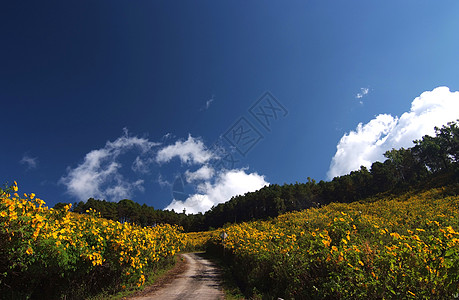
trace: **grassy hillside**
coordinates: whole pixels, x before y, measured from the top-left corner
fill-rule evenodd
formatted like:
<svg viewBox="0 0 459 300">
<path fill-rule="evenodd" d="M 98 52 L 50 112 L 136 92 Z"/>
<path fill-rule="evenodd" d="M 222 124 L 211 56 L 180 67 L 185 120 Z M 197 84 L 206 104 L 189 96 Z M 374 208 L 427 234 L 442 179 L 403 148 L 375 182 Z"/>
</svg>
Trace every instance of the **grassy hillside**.
<svg viewBox="0 0 459 300">
<path fill-rule="evenodd" d="M 143 286 L 150 274 L 154 275 L 157 271 L 173 261 L 173 257 L 185 244 L 185 237 L 176 226 L 167 225 L 159 225 L 155 227 L 143 227 L 127 223 L 121 223 L 101 218 L 93 211 L 89 211 L 85 214 L 77 214 L 68 211 L 70 206 L 57 210 L 47 208 L 44 201 L 31 194 L 20 197 L 17 193 L 17 184 L 0 191 L 0 298 L 5 299 L 85 299 L 87 296 L 105 291 L 113 292 Z"/>
<path fill-rule="evenodd" d="M 232 225 L 214 233 L 209 242 L 208 250 L 224 257 L 233 270 L 239 284 L 247 296 L 259 295 L 266 299 L 281 297 L 287 299 L 423 299 L 450 299 L 458 296 L 459 288 L 459 208 L 458 185 L 415 193 L 411 192 L 398 196 L 389 196 L 346 204 L 333 203 L 322 208 L 311 209 L 282 215 L 270 221 L 258 221 Z M 221 234 L 223 230 L 228 236 L 223 240 Z"/>
</svg>

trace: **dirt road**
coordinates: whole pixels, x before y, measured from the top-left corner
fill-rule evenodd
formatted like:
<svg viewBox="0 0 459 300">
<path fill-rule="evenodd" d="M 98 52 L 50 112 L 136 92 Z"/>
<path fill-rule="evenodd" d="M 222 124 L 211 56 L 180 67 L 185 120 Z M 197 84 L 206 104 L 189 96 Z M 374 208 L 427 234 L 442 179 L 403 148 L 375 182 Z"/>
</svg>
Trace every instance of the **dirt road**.
<svg viewBox="0 0 459 300">
<path fill-rule="evenodd" d="M 224 295 L 221 289 L 219 279 L 219 273 L 214 264 L 197 253 L 189 253 L 181 255 L 186 261 L 186 271 L 176 276 L 172 281 L 167 283 L 156 291 L 132 298 L 129 300 L 165 300 L 174 299 L 178 300 L 195 299 L 205 300 L 224 299 Z"/>
</svg>

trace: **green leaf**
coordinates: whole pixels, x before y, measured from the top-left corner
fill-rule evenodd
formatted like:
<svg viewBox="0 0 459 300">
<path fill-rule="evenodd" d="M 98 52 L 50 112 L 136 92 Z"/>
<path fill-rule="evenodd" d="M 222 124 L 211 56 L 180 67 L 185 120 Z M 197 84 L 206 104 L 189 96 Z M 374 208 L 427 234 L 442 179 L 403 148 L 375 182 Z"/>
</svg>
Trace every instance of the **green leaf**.
<svg viewBox="0 0 459 300">
<path fill-rule="evenodd" d="M 445 252 L 445 257 L 449 257 L 455 254 L 456 250 L 457 249 L 451 248 L 449 249 Z"/>
</svg>

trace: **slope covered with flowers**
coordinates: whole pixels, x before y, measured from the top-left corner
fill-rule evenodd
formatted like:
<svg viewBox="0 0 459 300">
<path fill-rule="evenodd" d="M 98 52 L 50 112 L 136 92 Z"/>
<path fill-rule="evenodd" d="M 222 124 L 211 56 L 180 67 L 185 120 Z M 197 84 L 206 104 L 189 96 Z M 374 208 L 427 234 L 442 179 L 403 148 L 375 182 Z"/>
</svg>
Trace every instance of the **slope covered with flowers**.
<svg viewBox="0 0 459 300">
<path fill-rule="evenodd" d="M 55 298 L 68 294 L 73 289 L 74 293 L 86 293 L 90 289 L 102 289 L 108 285 L 122 289 L 128 286 L 142 286 L 148 273 L 161 267 L 185 245 L 185 236 L 176 226 L 164 225 L 146 228 L 126 223 L 121 223 L 99 218 L 96 212 L 90 211 L 82 215 L 69 212 L 70 205 L 61 210 L 50 209 L 45 206 L 45 202 L 31 194 L 20 197 L 17 192 L 18 188 L 16 183 L 10 187 L 0 192 L 0 291 L 2 295 L 13 298 L 38 297 Z"/>
<path fill-rule="evenodd" d="M 459 201 L 457 186 L 430 190 L 420 193 L 410 193 L 396 197 L 388 197 L 377 200 L 347 204 L 331 204 L 321 208 L 285 214 L 271 221 L 260 221 L 231 225 L 214 234 L 209 249 L 225 255 L 226 260 L 231 264 L 238 281 L 247 295 L 260 294 L 267 298 L 304 299 L 423 299 L 450 299 L 459 295 Z M 223 239 L 222 231 L 226 232 L 227 237 Z"/>
</svg>

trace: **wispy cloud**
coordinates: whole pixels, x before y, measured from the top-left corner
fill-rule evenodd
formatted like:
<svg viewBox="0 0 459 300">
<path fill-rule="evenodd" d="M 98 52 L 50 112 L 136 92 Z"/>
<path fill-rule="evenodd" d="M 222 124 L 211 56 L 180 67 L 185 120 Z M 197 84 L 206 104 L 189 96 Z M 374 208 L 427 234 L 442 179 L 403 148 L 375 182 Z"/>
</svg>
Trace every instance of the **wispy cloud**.
<svg viewBox="0 0 459 300">
<path fill-rule="evenodd" d="M 176 136 L 174 136 L 169 132 L 170 133 L 166 133 L 162 138 L 163 141 L 171 139 L 175 137 Z"/>
<path fill-rule="evenodd" d="M 26 154 L 24 154 L 22 158 L 19 162 L 21 164 L 26 166 L 28 170 L 37 168 L 38 166 L 38 158 L 36 157 L 32 157 Z"/>
<path fill-rule="evenodd" d="M 347 174 L 351 171 L 359 169 L 362 165 L 368 167 L 375 161 L 384 161 L 383 153 L 393 148 L 397 149 L 403 147 L 413 147 L 412 140 L 419 139 L 426 134 L 434 136 L 434 126 L 440 127 L 448 122 L 457 120 L 459 117 L 459 92 L 450 92 L 449 87 L 439 87 L 431 91 L 426 91 L 412 101 L 410 111 L 403 113 L 400 118 L 392 116 L 388 114 L 381 114 L 377 116 L 372 120 L 365 124 L 360 123 L 355 130 L 343 135 L 337 146 L 337 150 L 332 160 L 328 173 L 330 179 L 336 176 Z"/>
<path fill-rule="evenodd" d="M 160 173 L 157 178 L 157 180 L 158 184 L 162 187 L 170 187 L 173 185 L 170 182 L 165 179 L 164 178 Z"/>
<path fill-rule="evenodd" d="M 127 129 L 124 129 L 124 135 L 118 138 L 114 142 L 107 141 L 105 146 L 100 149 L 93 150 L 86 154 L 83 162 L 74 168 L 68 168 L 67 174 L 60 179 L 59 183 L 64 184 L 68 193 L 81 201 L 85 201 L 91 197 L 115 201 L 131 197 L 134 191 L 142 191 L 144 181 L 141 179 L 131 181 L 123 176 L 120 171 L 122 167 L 119 157 L 129 151 L 135 151 L 140 152 L 133 164 L 133 169 L 140 169 L 147 163 L 141 161 L 141 156 L 147 154 L 151 149 L 160 144 L 151 142 L 147 139 L 134 136 L 129 136 Z"/>
<path fill-rule="evenodd" d="M 360 88 L 360 92 L 356 94 L 355 98 L 360 99 L 359 103 L 362 104 L 363 104 L 363 100 L 360 100 L 364 97 L 369 93 L 369 88 Z"/>
<path fill-rule="evenodd" d="M 200 109 L 201 111 L 206 110 L 208 110 L 213 102 L 214 102 L 215 98 L 214 99 L 215 95 L 211 95 L 213 96 L 208 100 L 206 102 L 205 106 Z"/>
</svg>

